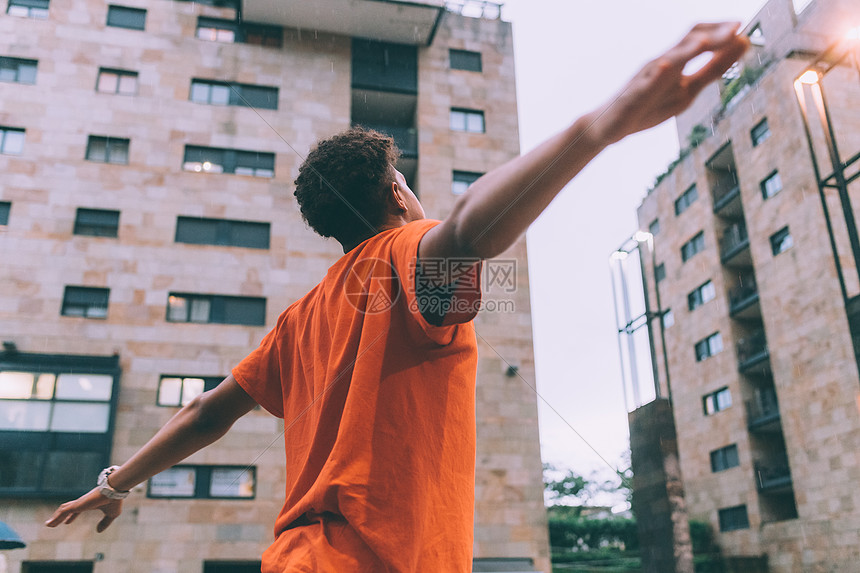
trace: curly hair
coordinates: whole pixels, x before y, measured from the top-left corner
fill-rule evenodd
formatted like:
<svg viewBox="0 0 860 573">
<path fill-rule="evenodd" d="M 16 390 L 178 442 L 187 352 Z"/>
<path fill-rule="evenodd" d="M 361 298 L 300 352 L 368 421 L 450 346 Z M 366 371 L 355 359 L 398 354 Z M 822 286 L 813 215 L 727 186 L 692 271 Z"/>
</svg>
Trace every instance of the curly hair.
<svg viewBox="0 0 860 573">
<path fill-rule="evenodd" d="M 295 181 L 296 189 L 294 193 L 304 219 L 311 228 L 323 237 L 333 237 L 344 245 L 354 244 L 375 234 L 376 230 L 385 218 L 387 195 L 386 191 L 394 180 L 393 165 L 399 156 L 399 152 L 392 138 L 376 131 L 355 127 L 349 130 L 319 142 L 311 151 L 299 169 L 299 175 Z"/>
</svg>

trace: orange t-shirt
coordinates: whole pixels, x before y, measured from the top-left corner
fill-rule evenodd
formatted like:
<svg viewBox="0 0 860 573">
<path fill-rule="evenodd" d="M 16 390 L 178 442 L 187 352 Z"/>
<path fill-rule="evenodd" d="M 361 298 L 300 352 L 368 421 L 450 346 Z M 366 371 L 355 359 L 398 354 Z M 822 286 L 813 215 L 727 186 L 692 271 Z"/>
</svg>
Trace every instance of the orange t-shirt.
<svg viewBox="0 0 860 573">
<path fill-rule="evenodd" d="M 417 309 L 415 264 L 420 239 L 439 221 L 421 220 L 377 234 L 346 254 L 330 268 L 322 282 L 281 314 L 276 326 L 258 347 L 231 372 L 245 391 L 272 414 L 285 419 L 286 501 L 275 523 L 275 541 L 263 555 L 263 573 L 440 572 L 471 572 L 474 503 L 476 338 L 471 322 L 480 303 L 479 264 L 456 281 L 451 307 L 440 327 L 429 324 Z"/>
</svg>

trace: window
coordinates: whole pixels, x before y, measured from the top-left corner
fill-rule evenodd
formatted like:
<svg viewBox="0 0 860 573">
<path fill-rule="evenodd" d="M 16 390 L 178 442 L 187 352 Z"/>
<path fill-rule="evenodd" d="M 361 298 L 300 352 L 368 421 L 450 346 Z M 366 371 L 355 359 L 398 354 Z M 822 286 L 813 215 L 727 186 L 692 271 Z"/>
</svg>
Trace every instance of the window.
<svg viewBox="0 0 860 573">
<path fill-rule="evenodd" d="M 0 152 L 1 154 L 17 155 L 22 154 L 25 136 L 25 129 L 6 127 L 0 126 Z"/>
<path fill-rule="evenodd" d="M 777 171 L 775 171 L 761 182 L 760 186 L 764 200 L 772 197 L 780 191 L 781 191 L 783 187 L 780 175 Z"/>
<path fill-rule="evenodd" d="M 197 396 L 216 387 L 225 377 L 187 377 L 171 375 L 162 375 L 159 382 L 157 401 L 157 405 L 162 406 L 176 407 L 184 406 Z"/>
<path fill-rule="evenodd" d="M 261 569 L 261 561 L 204 561 L 203 566 L 203 573 L 259 573 Z"/>
<path fill-rule="evenodd" d="M 86 153 L 86 159 L 90 161 L 115 164 L 128 164 L 129 158 L 129 151 L 130 139 L 127 139 L 103 136 L 95 136 L 91 135 L 88 139 L 88 143 Z"/>
<path fill-rule="evenodd" d="M 748 35 L 751 44 L 757 46 L 765 46 L 765 37 L 762 29 L 760 24 L 756 24 L 751 30 Z"/>
<path fill-rule="evenodd" d="M 719 353 L 723 350 L 723 343 L 720 333 L 715 333 L 700 341 L 695 344 L 695 353 L 697 362 L 700 362 Z"/>
<path fill-rule="evenodd" d="M 465 193 L 471 184 L 481 177 L 483 173 L 460 171 L 454 171 L 452 179 L 452 193 L 455 195 L 461 195 Z"/>
<path fill-rule="evenodd" d="M 661 263 L 654 268 L 655 281 L 660 282 L 666 278 L 666 274 L 665 263 Z"/>
<path fill-rule="evenodd" d="M 263 46 L 280 48 L 283 43 L 283 28 L 276 26 L 257 24 L 249 24 L 233 20 L 225 20 L 213 18 L 199 17 L 196 37 L 203 40 L 230 43 L 245 43 Z"/>
<path fill-rule="evenodd" d="M 22 561 L 21 573 L 93 573 L 93 562 L 89 561 L 58 561 L 38 562 Z"/>
<path fill-rule="evenodd" d="M 270 223 L 186 217 L 180 216 L 177 221 L 175 241 L 181 243 L 234 246 L 251 248 L 268 249 L 270 241 Z"/>
<path fill-rule="evenodd" d="M 472 133 L 485 133 L 484 112 L 480 111 L 464 109 L 452 108 L 450 114 L 450 129 L 456 131 L 462 131 Z"/>
<path fill-rule="evenodd" d="M 9 217 L 11 206 L 11 202 L 0 201 L 0 225 L 4 226 L 8 225 Z"/>
<path fill-rule="evenodd" d="M 49 14 L 48 10 L 49 6 L 49 0 L 9 0 L 7 10 L 7 14 L 15 16 L 37 19 L 47 19 Z"/>
<path fill-rule="evenodd" d="M 787 226 L 774 233 L 770 238 L 770 242 L 773 255 L 777 255 L 787 250 L 793 246 L 793 239 Z"/>
<path fill-rule="evenodd" d="M 185 171 L 223 173 L 261 177 L 274 177 L 274 169 L 275 157 L 273 153 L 235 150 L 186 145 L 183 167 Z"/>
<path fill-rule="evenodd" d="M 46 493 L 77 496 L 91 489 L 94 477 L 108 463 L 115 406 L 114 400 L 119 372 L 119 358 L 16 353 L 3 355 L 0 359 L 0 496 L 42 495 Z"/>
<path fill-rule="evenodd" d="M 689 208 L 698 198 L 697 188 L 695 184 L 694 184 L 683 193 L 674 203 L 676 216 L 681 214 Z"/>
<path fill-rule="evenodd" d="M 688 309 L 692 311 L 715 298 L 715 288 L 711 280 L 709 280 L 688 294 Z"/>
<path fill-rule="evenodd" d="M 663 328 L 669 328 L 674 325 L 675 322 L 673 310 L 668 309 L 662 313 L 662 324 Z"/>
<path fill-rule="evenodd" d="M 194 79 L 191 84 L 190 95 L 190 100 L 194 102 L 213 105 L 229 105 L 268 109 L 278 109 L 278 88 L 243 84 L 231 84 L 224 82 Z"/>
<path fill-rule="evenodd" d="M 744 529 L 748 529 L 750 527 L 746 505 L 741 505 L 737 506 L 718 510 L 720 532 L 725 532 Z"/>
<path fill-rule="evenodd" d="M 696 254 L 704 250 L 705 244 L 703 232 L 700 232 L 692 238 L 681 247 L 681 251 L 682 261 L 686 262 Z"/>
<path fill-rule="evenodd" d="M 258 297 L 246 297 L 198 294 L 170 293 L 168 298 L 167 321 L 173 322 L 213 323 L 258 326 L 265 325 L 265 313 L 266 299 Z"/>
<path fill-rule="evenodd" d="M 710 452 L 711 468 L 714 473 L 722 471 L 739 466 L 738 450 L 736 445 L 733 444 Z"/>
<path fill-rule="evenodd" d="M 102 319 L 107 318 L 108 310 L 109 288 L 70 286 L 66 285 L 62 304 L 61 315 L 66 316 L 92 318 L 98 318 Z"/>
<path fill-rule="evenodd" d="M 648 228 L 650 233 L 655 236 L 660 232 L 660 223 L 659 219 L 654 219 L 650 224 Z"/>
<path fill-rule="evenodd" d="M 119 215 L 119 211 L 96 209 L 78 208 L 75 221 L 73 233 L 77 235 L 82 235 L 104 237 L 117 237 L 118 233 Z"/>
<path fill-rule="evenodd" d="M 133 71 L 113 69 L 100 68 L 98 75 L 96 90 L 97 92 L 124 95 L 136 95 L 138 87 L 138 73 Z"/>
<path fill-rule="evenodd" d="M 145 30 L 146 9 L 133 8 L 124 6 L 110 5 L 108 8 L 108 12 L 106 25 L 108 26 L 139 30 Z"/>
<path fill-rule="evenodd" d="M 27 84 L 35 84 L 36 80 L 37 64 L 37 60 L 24 59 L 8 57 L 0 57 L 0 81 Z"/>
<path fill-rule="evenodd" d="M 754 148 L 759 145 L 769 138 L 771 134 L 768 123 L 767 118 L 763 118 L 751 131 L 751 139 Z"/>
<path fill-rule="evenodd" d="M 711 415 L 729 408 L 732 404 L 730 390 L 726 387 L 704 396 L 703 401 L 704 415 Z"/>
<path fill-rule="evenodd" d="M 451 49 L 449 52 L 450 68 L 454 69 L 478 72 L 482 72 L 482 64 L 481 53 L 472 51 Z"/>
<path fill-rule="evenodd" d="M 256 480 L 256 466 L 201 466 L 177 465 L 149 478 L 147 496 L 151 498 L 244 499 L 251 499 L 255 498 Z"/>
</svg>

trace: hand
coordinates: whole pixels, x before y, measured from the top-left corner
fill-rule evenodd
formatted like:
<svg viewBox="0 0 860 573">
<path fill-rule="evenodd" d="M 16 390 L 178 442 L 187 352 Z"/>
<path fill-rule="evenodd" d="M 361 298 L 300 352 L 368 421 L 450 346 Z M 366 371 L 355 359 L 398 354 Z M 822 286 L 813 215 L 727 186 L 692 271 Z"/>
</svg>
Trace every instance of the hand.
<svg viewBox="0 0 860 573">
<path fill-rule="evenodd" d="M 749 46 L 748 38 L 737 35 L 738 23 L 697 24 L 677 45 L 661 56 L 650 62 L 633 78 L 616 98 L 597 112 L 594 127 L 599 138 L 608 143 L 615 142 L 629 135 L 655 126 L 685 110 L 706 85 L 720 78 L 730 66 L 740 58 Z M 685 67 L 692 59 L 711 51 L 712 57 L 701 69 L 689 75 L 683 73 Z"/>
<path fill-rule="evenodd" d="M 62 504 L 44 524 L 49 527 L 56 527 L 62 523 L 69 524 L 73 522 L 81 512 L 97 509 L 104 513 L 104 517 L 98 523 L 96 529 L 99 533 L 105 530 L 122 512 L 122 499 L 116 500 L 105 497 L 95 488 L 76 500 Z"/>
</svg>

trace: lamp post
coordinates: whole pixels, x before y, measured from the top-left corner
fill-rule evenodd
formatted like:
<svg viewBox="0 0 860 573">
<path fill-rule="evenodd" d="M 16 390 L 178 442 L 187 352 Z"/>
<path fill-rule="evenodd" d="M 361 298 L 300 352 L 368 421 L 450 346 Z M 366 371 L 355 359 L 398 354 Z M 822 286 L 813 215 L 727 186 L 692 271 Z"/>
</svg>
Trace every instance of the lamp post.
<svg viewBox="0 0 860 573">
<path fill-rule="evenodd" d="M 819 191 L 841 291 L 848 316 L 849 326 L 855 341 L 860 333 L 860 294 L 849 294 L 829 209 L 827 203 L 827 190 L 836 190 L 845 224 L 855 271 L 860 281 L 860 238 L 848 188 L 860 176 L 860 172 L 848 175 L 849 168 L 860 160 L 860 151 L 844 161 L 841 157 L 831 114 L 822 84 L 826 75 L 849 59 L 860 77 L 860 26 L 850 30 L 840 39 L 825 50 L 795 79 L 794 88 L 808 145 L 814 173 Z M 824 174 L 817 154 L 811 126 L 810 107 L 814 109 L 814 114 L 818 120 L 829 160 L 828 173 Z M 855 342 L 855 355 L 860 367 L 860 351 Z"/>
<path fill-rule="evenodd" d="M 662 398 L 662 393 L 659 380 L 659 371 L 654 341 L 653 320 L 657 318 L 662 319 L 663 313 L 660 307 L 659 289 L 655 288 L 657 310 L 652 310 L 645 265 L 645 253 L 643 247 L 647 246 L 650 256 L 653 274 L 656 264 L 652 234 L 639 230 L 610 255 L 610 270 L 612 277 L 612 283 L 619 351 L 622 362 L 622 380 L 625 405 L 629 413 L 631 409 L 628 403 L 627 381 L 624 367 L 625 345 L 629 363 L 631 391 L 634 409 L 643 404 L 639 378 L 639 367 L 634 334 L 644 326 L 647 331 L 648 343 L 655 398 Z M 638 256 L 638 271 L 640 275 L 643 295 L 644 311 L 634 317 L 632 309 L 630 291 L 631 286 L 625 261 L 633 254 Z M 660 332 L 662 343 L 664 363 L 668 390 L 668 366 L 662 322 Z"/>
</svg>

